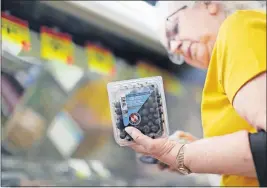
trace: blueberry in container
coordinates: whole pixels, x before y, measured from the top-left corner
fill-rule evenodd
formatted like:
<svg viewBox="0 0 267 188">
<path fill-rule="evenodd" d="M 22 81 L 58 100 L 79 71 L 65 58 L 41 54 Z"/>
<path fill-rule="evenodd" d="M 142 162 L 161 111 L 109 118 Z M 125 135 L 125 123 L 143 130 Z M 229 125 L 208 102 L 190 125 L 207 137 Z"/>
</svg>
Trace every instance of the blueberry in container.
<svg viewBox="0 0 267 188">
<path fill-rule="evenodd" d="M 107 88 L 108 92 L 113 126 L 114 136 L 117 143 L 121 146 L 127 146 L 133 144 L 133 139 L 126 133 L 125 128 L 129 126 L 132 126 L 138 129 L 144 134 L 154 139 L 165 137 L 169 136 L 169 129 L 166 105 L 162 78 L 159 76 L 155 77 L 143 78 L 137 79 L 120 81 L 108 83 Z"/>
</svg>

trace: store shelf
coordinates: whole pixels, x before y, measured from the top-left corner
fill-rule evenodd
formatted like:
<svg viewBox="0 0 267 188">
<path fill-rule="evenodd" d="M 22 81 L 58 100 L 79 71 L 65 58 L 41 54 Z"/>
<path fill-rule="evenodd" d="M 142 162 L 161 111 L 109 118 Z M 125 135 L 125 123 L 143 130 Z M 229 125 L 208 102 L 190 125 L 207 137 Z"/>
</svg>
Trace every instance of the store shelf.
<svg viewBox="0 0 267 188">
<path fill-rule="evenodd" d="M 108 31 L 114 32 L 122 37 L 126 38 L 139 43 L 144 46 L 151 49 L 156 52 L 162 54 L 166 54 L 164 49 L 159 42 L 155 30 L 156 26 L 155 17 L 155 12 L 153 7 L 146 3 L 138 1 L 134 2 L 110 1 L 42 1 L 42 3 L 46 4 L 52 7 L 71 14 L 86 21 L 94 24 Z M 134 4 L 136 6 L 131 6 Z"/>
<path fill-rule="evenodd" d="M 83 49 L 87 42 L 90 42 L 99 44 L 113 52 L 114 56 L 126 59 L 129 64 L 135 64 L 139 60 L 144 60 L 173 72 L 177 71 L 179 68 L 170 61 L 163 46 L 158 42 L 156 33 L 154 31 L 157 24 L 155 18 L 153 5 L 152 7 L 144 3 L 145 6 L 138 10 L 138 6 L 141 1 L 136 2 L 132 1 L 130 3 L 115 1 L 82 1 L 75 1 L 75 3 L 71 1 L 12 1 L 4 0 L 2 4 L 2 10 L 7 11 L 12 15 L 26 21 L 28 21 L 31 32 L 37 34 L 31 37 L 35 40 L 39 38 L 39 31 L 42 26 L 46 26 L 52 28 L 56 27 L 58 29 L 62 32 L 70 34 L 72 37 L 73 43 Z M 34 50 L 37 55 L 39 47 L 35 45 Z"/>
</svg>

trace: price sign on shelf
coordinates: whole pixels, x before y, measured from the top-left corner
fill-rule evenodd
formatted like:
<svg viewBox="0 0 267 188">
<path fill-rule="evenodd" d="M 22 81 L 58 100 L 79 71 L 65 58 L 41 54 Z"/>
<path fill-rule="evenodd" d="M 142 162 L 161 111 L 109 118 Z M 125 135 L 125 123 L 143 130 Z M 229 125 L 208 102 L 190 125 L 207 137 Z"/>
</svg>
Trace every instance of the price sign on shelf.
<svg viewBox="0 0 267 188">
<path fill-rule="evenodd" d="M 110 51 L 93 44 L 88 44 L 87 46 L 88 64 L 89 70 L 103 74 L 108 75 L 113 75 L 115 72 L 115 59 L 113 55 Z"/>
<path fill-rule="evenodd" d="M 2 20 L 1 24 L 2 28 L 2 40 L 8 42 L 18 45 L 20 45 L 24 51 L 29 51 L 30 49 L 30 33 L 28 25 L 28 22 L 15 17 L 2 12 L 1 15 Z"/>
<path fill-rule="evenodd" d="M 61 62 L 68 64 L 73 64 L 73 52 L 74 50 L 71 36 L 67 34 L 54 31 L 55 30 L 46 27 L 42 27 L 41 30 L 41 57 L 44 59 L 49 60 L 53 60 Z"/>
</svg>

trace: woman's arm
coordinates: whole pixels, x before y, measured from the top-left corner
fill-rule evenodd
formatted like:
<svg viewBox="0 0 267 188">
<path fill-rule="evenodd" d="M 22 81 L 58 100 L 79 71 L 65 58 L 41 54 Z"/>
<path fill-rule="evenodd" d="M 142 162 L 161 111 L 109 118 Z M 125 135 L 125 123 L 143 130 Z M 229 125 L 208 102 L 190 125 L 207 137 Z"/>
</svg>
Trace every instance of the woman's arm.
<svg viewBox="0 0 267 188">
<path fill-rule="evenodd" d="M 250 149 L 248 134 L 246 131 L 240 131 L 235 133 L 224 136 L 212 137 L 213 138 L 202 139 L 192 143 L 186 145 L 184 150 L 185 154 L 184 162 L 185 166 L 189 168 L 193 173 L 205 173 L 216 174 L 237 175 L 253 177 L 256 177 L 256 172 L 254 167 L 253 158 Z"/>
<path fill-rule="evenodd" d="M 233 100 L 233 106 L 240 116 L 244 118 L 250 125 L 255 127 L 258 130 L 265 130 L 266 132 L 266 72 L 260 74 L 246 83 L 241 88 L 236 94 Z"/>
<path fill-rule="evenodd" d="M 224 174 L 233 175 L 238 175 L 250 177 L 257 177 L 254 165 L 254 161 L 251 152 L 249 133 L 245 131 L 240 131 L 238 132 L 222 136 L 215 137 L 198 140 L 184 146 L 184 165 L 190 169 L 194 173 Z M 127 127 L 125 130 L 129 133 L 134 140 L 136 144 L 129 146 L 137 152 L 156 158 L 162 162 L 176 168 L 177 166 L 176 159 L 182 145 L 180 143 L 163 138 L 157 139 L 153 139 L 141 133 L 138 129 L 131 127 Z M 266 170 L 266 155 L 264 152 L 264 147 L 266 150 L 266 134 L 265 136 L 265 140 L 263 139 L 255 145 L 257 146 L 261 146 L 262 150 L 261 154 L 264 155 L 265 162 L 261 163 L 265 165 L 261 167 Z"/>
<path fill-rule="evenodd" d="M 189 144 L 185 147 L 186 151 L 185 156 L 186 161 L 185 162 L 193 172 L 200 173 L 205 173 L 228 174 L 255 177 L 256 175 L 253 159 L 250 146 L 249 137 L 247 131 L 242 131 L 224 136 L 216 137 L 200 140 L 191 144 Z M 235 96 L 233 101 L 233 105 L 236 111 L 254 127 L 259 130 L 266 130 L 266 72 L 260 74 L 242 86 Z M 262 155 L 266 154 L 263 150 Z M 265 146 L 266 148 L 266 137 L 265 139 Z M 264 143 L 262 140 L 262 146 Z"/>
</svg>

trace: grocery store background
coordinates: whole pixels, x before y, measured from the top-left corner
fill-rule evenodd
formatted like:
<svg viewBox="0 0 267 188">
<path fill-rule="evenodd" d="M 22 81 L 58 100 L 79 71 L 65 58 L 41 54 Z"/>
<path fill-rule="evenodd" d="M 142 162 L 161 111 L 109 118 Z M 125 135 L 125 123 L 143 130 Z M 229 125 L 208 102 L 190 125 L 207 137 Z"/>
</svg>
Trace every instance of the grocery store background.
<svg viewBox="0 0 267 188">
<path fill-rule="evenodd" d="M 106 84 L 111 81 L 145 77 L 150 76 L 162 76 L 164 81 L 166 99 L 171 133 L 177 130 L 187 131 L 198 137 L 202 137 L 200 113 L 200 100 L 206 72 L 184 65 L 177 65 L 169 61 L 164 48 L 160 45 L 156 33 L 157 21 L 155 9 L 156 1 L 18 1 L 2 0 L 1 19 L 2 28 L 1 77 L 1 132 L 2 186 L 31 185 L 88 186 L 206 186 L 217 184 L 217 180 L 204 175 L 193 175 L 182 177 L 175 173 L 159 171 L 155 165 L 142 164 L 136 154 L 128 148 L 119 147 L 114 140 L 106 88 Z"/>
</svg>

